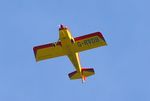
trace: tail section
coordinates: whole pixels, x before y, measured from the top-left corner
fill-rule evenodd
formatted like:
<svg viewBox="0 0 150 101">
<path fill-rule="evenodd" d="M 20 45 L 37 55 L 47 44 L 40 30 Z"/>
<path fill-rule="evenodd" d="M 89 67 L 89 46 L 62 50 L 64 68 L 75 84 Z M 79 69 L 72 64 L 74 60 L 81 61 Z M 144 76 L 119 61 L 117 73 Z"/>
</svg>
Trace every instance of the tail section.
<svg viewBox="0 0 150 101">
<path fill-rule="evenodd" d="M 68 74 L 69 78 L 72 80 L 78 79 L 82 79 L 83 83 L 86 79 L 86 77 L 96 74 L 95 73 L 93 68 L 82 68 L 82 69 L 81 73 L 76 71 L 73 72 Z"/>
</svg>

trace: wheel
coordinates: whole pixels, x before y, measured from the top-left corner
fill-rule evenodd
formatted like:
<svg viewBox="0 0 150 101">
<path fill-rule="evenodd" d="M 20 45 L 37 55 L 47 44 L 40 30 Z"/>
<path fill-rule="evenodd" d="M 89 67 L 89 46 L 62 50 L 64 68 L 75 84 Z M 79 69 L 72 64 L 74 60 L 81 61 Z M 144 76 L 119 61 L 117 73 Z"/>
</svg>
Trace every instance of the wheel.
<svg viewBox="0 0 150 101">
<path fill-rule="evenodd" d="M 71 43 L 74 44 L 76 42 L 72 39 L 71 38 Z"/>
</svg>

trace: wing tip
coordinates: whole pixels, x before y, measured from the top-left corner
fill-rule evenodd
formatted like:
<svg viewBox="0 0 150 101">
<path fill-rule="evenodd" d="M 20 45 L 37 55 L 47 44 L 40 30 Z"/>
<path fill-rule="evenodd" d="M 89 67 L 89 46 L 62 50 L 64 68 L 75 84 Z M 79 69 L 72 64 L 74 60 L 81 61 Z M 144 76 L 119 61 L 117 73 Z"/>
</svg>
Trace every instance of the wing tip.
<svg viewBox="0 0 150 101">
<path fill-rule="evenodd" d="M 107 44 L 107 43 L 102 33 L 100 32 L 96 32 L 98 37 L 100 37 L 105 43 L 106 46 Z"/>
<path fill-rule="evenodd" d="M 35 47 L 33 47 L 33 50 L 35 58 L 36 58 L 37 48 Z"/>
</svg>

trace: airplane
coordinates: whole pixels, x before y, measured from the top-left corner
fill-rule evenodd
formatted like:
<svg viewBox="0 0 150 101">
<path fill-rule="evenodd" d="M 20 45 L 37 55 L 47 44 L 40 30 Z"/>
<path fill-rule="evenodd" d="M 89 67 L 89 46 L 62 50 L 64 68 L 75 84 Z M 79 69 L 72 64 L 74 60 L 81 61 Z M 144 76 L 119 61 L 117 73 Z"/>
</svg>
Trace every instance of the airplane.
<svg viewBox="0 0 150 101">
<path fill-rule="evenodd" d="M 72 80 L 81 79 L 83 83 L 84 81 L 85 83 L 86 77 L 96 74 L 95 73 L 93 68 L 82 68 L 80 63 L 79 52 L 80 52 L 95 48 L 102 46 L 106 46 L 107 44 L 101 32 L 96 32 L 82 36 L 76 37 L 74 38 L 69 30 L 70 29 L 63 25 L 60 25 L 59 32 L 59 40 L 57 42 L 51 43 L 50 43 L 43 45 L 33 47 L 33 49 L 36 61 L 40 61 L 43 60 L 57 57 L 62 56 L 68 56 L 68 57 L 72 63 L 76 70 L 75 71 L 68 74 L 68 75 L 71 81 Z"/>
</svg>

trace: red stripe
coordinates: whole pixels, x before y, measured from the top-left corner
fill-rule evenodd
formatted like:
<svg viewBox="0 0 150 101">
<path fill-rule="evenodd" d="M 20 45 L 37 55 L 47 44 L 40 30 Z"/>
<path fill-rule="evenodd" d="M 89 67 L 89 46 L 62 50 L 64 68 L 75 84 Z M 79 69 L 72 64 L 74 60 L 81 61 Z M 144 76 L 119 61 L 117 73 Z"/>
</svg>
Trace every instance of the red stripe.
<svg viewBox="0 0 150 101">
<path fill-rule="evenodd" d="M 94 33 L 93 33 L 86 35 L 74 38 L 75 41 L 81 40 L 87 38 L 95 36 L 97 36 L 103 39 L 104 39 L 102 34 L 100 32 L 96 32 Z"/>
<path fill-rule="evenodd" d="M 48 44 L 43 45 L 39 46 L 36 46 L 33 48 L 35 57 L 36 57 L 37 50 L 50 47 L 53 47 L 55 43 L 50 43 Z M 56 45 L 60 45 L 61 47 L 61 42 L 57 42 Z"/>
<path fill-rule="evenodd" d="M 82 71 L 85 71 L 94 72 L 94 69 L 92 68 L 82 68 Z"/>
</svg>

